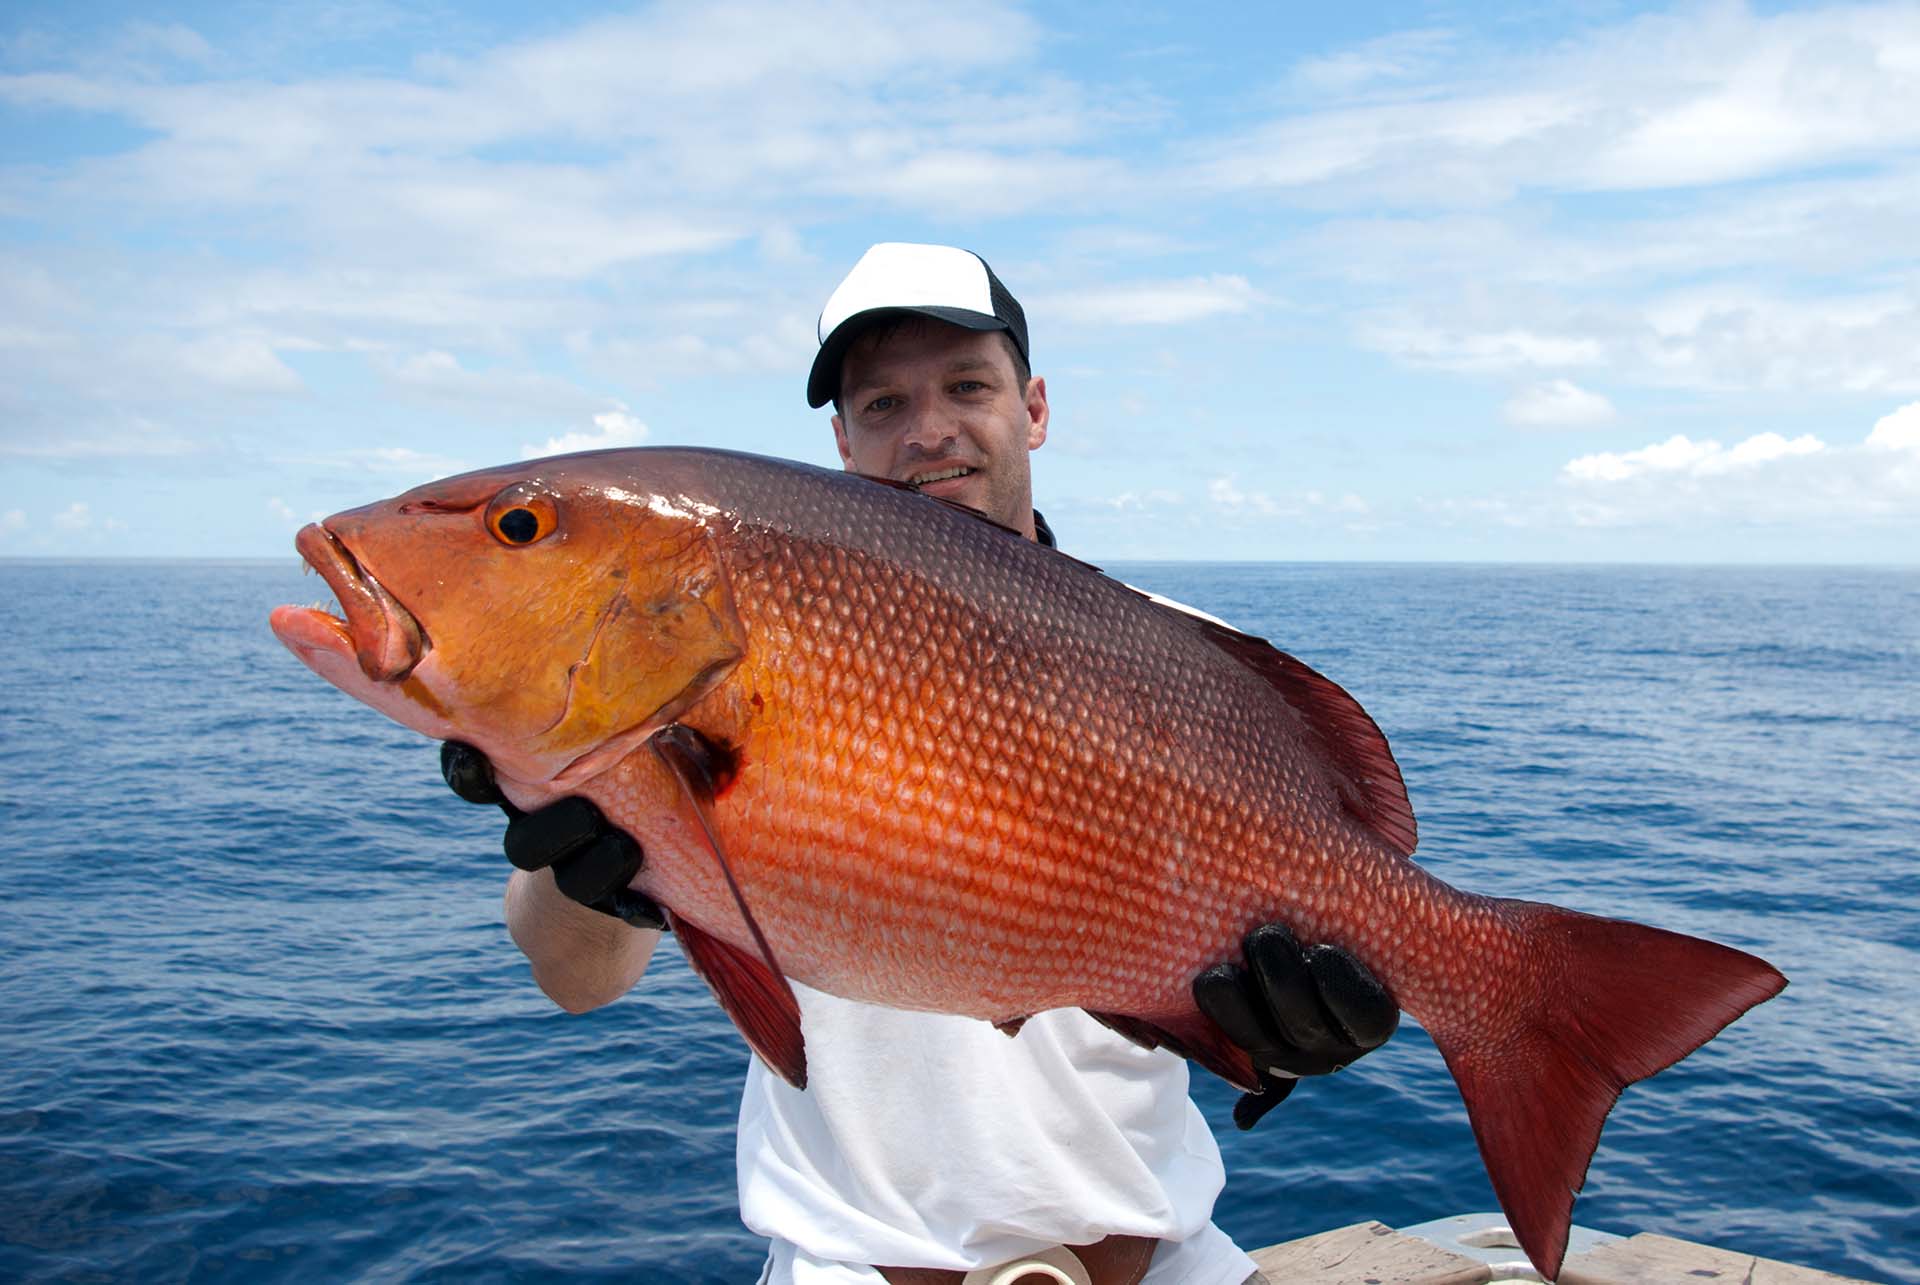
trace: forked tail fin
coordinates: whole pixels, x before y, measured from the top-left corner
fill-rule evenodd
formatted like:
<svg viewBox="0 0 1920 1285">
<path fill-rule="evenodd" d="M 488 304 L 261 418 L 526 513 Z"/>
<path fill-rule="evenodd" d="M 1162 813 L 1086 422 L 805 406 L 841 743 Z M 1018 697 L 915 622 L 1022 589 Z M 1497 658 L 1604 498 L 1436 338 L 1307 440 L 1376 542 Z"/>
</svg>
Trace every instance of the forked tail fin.
<svg viewBox="0 0 1920 1285">
<path fill-rule="evenodd" d="M 1515 934 L 1525 985 L 1498 970 L 1489 970 L 1489 993 L 1471 1021 L 1427 1025 L 1459 1086 L 1492 1185 L 1521 1248 L 1547 1279 L 1557 1276 L 1566 1247 L 1574 1196 L 1581 1186 L 1605 1118 L 1625 1086 L 1670 1066 L 1707 1042 L 1746 1010 L 1780 992 L 1787 979 L 1762 959 L 1701 939 L 1530 902 L 1498 901 L 1495 913 Z"/>
</svg>

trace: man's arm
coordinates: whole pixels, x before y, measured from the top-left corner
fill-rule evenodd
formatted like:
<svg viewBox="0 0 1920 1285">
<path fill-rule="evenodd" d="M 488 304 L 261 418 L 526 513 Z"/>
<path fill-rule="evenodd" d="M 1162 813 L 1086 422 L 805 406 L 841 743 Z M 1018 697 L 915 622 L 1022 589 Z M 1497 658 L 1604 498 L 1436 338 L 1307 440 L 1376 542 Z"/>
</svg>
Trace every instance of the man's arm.
<svg viewBox="0 0 1920 1285">
<path fill-rule="evenodd" d="M 531 871 L 515 869 L 508 880 L 505 897 L 506 921 L 513 940 L 528 958 L 535 981 L 549 998 L 570 1013 L 581 1013 L 618 999 L 642 977 L 660 936 L 659 930 L 633 927 L 621 919 L 581 904 L 561 892 L 550 870 Z"/>
<path fill-rule="evenodd" d="M 643 976 L 666 920 L 656 902 L 626 887 L 644 863 L 641 849 L 627 834 L 608 824 L 596 807 L 584 798 L 568 797 L 530 814 L 515 807 L 499 791 L 488 759 L 473 747 L 450 741 L 442 746 L 442 774 L 454 792 L 471 803 L 498 805 L 510 818 L 502 847 L 514 867 L 505 893 L 505 913 L 510 935 L 529 960 L 536 983 L 558 1006 L 577 1014 L 619 998 Z"/>
</svg>

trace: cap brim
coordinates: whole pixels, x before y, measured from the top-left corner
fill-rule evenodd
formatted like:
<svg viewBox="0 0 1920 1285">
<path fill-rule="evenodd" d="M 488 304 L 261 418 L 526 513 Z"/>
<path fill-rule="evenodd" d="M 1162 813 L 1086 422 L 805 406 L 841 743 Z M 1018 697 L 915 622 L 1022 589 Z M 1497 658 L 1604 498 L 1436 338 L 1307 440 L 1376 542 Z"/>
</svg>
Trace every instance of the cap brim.
<svg viewBox="0 0 1920 1285">
<path fill-rule="evenodd" d="M 896 316 L 921 315 L 974 331 L 1008 330 L 1008 324 L 1000 318 L 972 310 L 953 307 L 927 305 L 923 306 L 892 306 L 866 310 L 847 317 L 823 341 L 810 371 L 808 382 L 808 404 L 816 409 L 833 400 L 838 390 L 842 364 L 847 350 L 860 334 L 874 325 Z"/>
</svg>

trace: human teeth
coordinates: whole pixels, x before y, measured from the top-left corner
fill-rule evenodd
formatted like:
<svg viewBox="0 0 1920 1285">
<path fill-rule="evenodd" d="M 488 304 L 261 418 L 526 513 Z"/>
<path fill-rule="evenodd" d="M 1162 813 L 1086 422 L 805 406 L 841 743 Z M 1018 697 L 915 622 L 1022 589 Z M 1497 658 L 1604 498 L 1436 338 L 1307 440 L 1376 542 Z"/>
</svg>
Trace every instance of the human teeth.
<svg viewBox="0 0 1920 1285">
<path fill-rule="evenodd" d="M 970 474 L 973 470 L 969 468 L 961 467 L 947 470 L 917 475 L 910 479 L 911 483 L 916 486 L 963 476 Z"/>
</svg>

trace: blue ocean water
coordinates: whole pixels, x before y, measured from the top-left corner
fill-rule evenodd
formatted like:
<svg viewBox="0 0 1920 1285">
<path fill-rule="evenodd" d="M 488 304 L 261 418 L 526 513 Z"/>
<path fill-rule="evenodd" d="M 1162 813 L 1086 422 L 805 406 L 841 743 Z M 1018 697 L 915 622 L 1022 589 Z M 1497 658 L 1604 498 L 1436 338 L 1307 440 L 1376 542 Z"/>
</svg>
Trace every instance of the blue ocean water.
<svg viewBox="0 0 1920 1285">
<path fill-rule="evenodd" d="M 762 1248 L 736 1221 L 732 1176 L 733 1115 L 745 1048 L 671 949 L 626 1001 L 570 1017 L 543 1000 L 502 927 L 498 814 L 459 803 L 439 783 L 434 746 L 333 691 L 286 654 L 264 627 L 269 608 L 322 592 L 291 562 L 268 564 L 0 563 L 0 1280 L 749 1280 Z M 1680 1066 L 1628 1091 L 1606 1130 L 1575 1219 L 1606 1231 L 1653 1230 L 1884 1281 L 1920 1280 L 1920 868 L 1920 572 L 1908 570 L 1156 564 L 1111 569 L 1271 638 L 1352 690 L 1391 737 L 1421 822 L 1421 861 L 1451 882 L 1705 934 L 1768 957 L 1793 985 Z M 1247 1247 L 1369 1218 L 1399 1226 L 1494 1205 L 1452 1084 L 1426 1036 L 1409 1023 L 1388 1047 L 1341 1075 L 1306 1085 L 1251 1135 L 1233 1132 L 1226 1087 L 1197 1074 L 1196 1094 L 1222 1140 L 1231 1176 L 1217 1217 Z"/>
</svg>

